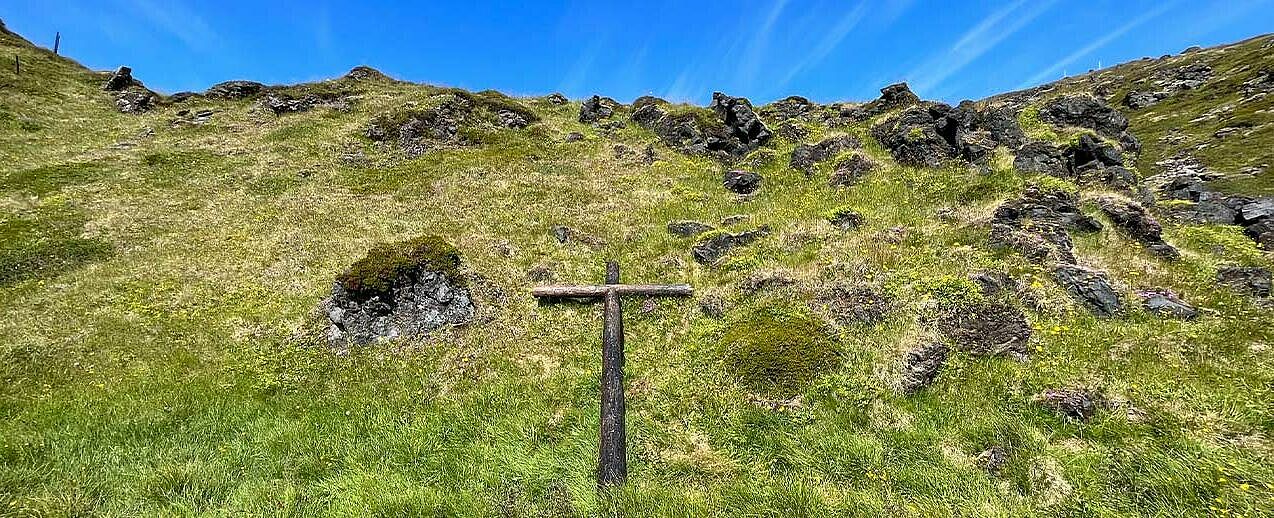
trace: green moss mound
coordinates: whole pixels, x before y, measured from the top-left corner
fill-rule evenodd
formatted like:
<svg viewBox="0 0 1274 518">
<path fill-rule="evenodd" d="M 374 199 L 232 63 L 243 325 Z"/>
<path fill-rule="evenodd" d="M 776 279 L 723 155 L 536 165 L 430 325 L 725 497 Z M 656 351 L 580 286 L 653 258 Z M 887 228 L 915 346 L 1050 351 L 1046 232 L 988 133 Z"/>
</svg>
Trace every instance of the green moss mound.
<svg viewBox="0 0 1274 518">
<path fill-rule="evenodd" d="M 390 293 L 394 285 L 409 281 L 424 271 L 440 272 L 455 282 L 459 282 L 458 267 L 460 263 L 459 253 L 453 246 L 438 236 L 427 235 L 400 242 L 375 245 L 366 255 L 338 277 L 337 281 L 353 296 L 363 298 Z"/>
<path fill-rule="evenodd" d="M 785 397 L 797 394 L 813 380 L 835 368 L 839 362 L 840 354 L 833 339 L 823 324 L 810 316 L 771 309 L 759 309 L 742 318 L 727 331 L 721 341 L 723 360 L 728 371 L 746 388 L 768 395 Z"/>
</svg>

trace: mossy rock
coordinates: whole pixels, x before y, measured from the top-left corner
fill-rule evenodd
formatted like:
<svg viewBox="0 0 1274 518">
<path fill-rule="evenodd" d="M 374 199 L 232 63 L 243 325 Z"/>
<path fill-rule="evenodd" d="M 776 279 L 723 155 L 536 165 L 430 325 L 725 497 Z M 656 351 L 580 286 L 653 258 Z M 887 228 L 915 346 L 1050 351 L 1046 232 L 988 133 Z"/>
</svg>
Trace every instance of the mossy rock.
<svg viewBox="0 0 1274 518">
<path fill-rule="evenodd" d="M 389 294 L 395 286 L 409 282 L 423 271 L 442 273 L 455 283 L 462 283 L 458 271 L 460 257 L 458 251 L 439 236 L 427 235 L 400 242 L 376 245 L 361 259 L 356 262 L 346 271 L 336 279 L 348 293 L 367 299 L 372 296 Z"/>
<path fill-rule="evenodd" d="M 737 320 L 725 333 L 721 341 L 721 353 L 725 367 L 736 380 L 746 388 L 769 396 L 788 397 L 798 394 L 812 381 L 836 368 L 841 357 L 835 341 L 821 321 L 807 315 L 771 309 L 758 309 Z"/>
</svg>

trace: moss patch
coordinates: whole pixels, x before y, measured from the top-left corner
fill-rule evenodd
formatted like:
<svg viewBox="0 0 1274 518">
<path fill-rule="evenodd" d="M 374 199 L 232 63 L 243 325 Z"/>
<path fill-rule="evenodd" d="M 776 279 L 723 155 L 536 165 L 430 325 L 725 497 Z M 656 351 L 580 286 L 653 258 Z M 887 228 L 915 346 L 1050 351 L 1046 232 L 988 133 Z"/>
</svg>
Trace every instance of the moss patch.
<svg viewBox="0 0 1274 518">
<path fill-rule="evenodd" d="M 437 236 L 427 235 L 400 242 L 378 245 L 369 250 L 366 256 L 353 264 L 350 269 L 338 276 L 337 281 L 354 296 L 366 298 L 389 293 L 394 285 L 410 280 L 423 271 L 441 272 L 455 282 L 459 282 L 458 268 L 460 261 L 459 253 L 453 246 Z"/>
<path fill-rule="evenodd" d="M 760 309 L 752 312 L 733 325 L 724 335 L 721 342 L 723 358 L 727 370 L 746 388 L 769 395 L 786 397 L 797 394 L 813 380 L 835 368 L 839 361 L 840 354 L 833 340 L 822 323 L 810 316 L 771 309 Z"/>
<path fill-rule="evenodd" d="M 82 216 L 67 208 L 39 209 L 33 214 L 12 215 L 0 213 L 0 286 L 6 286 L 31 279 L 52 277 L 85 264 L 105 259 L 113 255 L 113 248 L 109 243 L 96 239 L 89 239 L 80 237 L 84 221 Z"/>
<path fill-rule="evenodd" d="M 6 175 L 0 176 L 0 191 L 19 191 L 35 195 L 42 195 L 56 191 L 63 187 L 85 184 L 101 178 L 104 174 L 101 167 L 93 163 L 77 162 L 45 166 L 13 172 Z"/>
</svg>

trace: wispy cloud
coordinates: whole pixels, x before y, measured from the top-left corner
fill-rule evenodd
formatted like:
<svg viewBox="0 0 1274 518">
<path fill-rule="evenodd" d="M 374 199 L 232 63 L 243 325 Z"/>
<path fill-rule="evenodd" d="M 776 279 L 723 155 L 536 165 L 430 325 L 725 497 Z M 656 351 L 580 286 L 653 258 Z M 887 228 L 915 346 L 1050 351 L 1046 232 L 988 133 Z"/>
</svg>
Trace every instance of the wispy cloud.
<svg viewBox="0 0 1274 518">
<path fill-rule="evenodd" d="M 207 51 L 215 49 L 220 44 L 220 39 L 215 31 L 199 16 L 180 2 L 164 2 L 162 5 L 151 0 L 129 0 L 133 10 L 137 12 L 155 27 L 179 39 L 190 49 L 200 51 Z"/>
<path fill-rule="evenodd" d="M 759 29 L 751 33 L 744 32 L 749 41 L 738 67 L 738 78 L 743 85 L 750 87 L 756 77 L 760 68 L 764 52 L 768 44 L 776 23 L 787 4 L 787 0 L 780 0 L 774 4 L 763 21 Z"/>
<path fill-rule="evenodd" d="M 1027 88 L 1051 79 L 1056 78 L 1059 74 L 1077 61 L 1102 48 L 1131 30 L 1160 15 L 1179 2 L 1176 1 L 1162 3 L 1158 7 L 1139 16 L 1110 32 L 1086 46 L 1072 53 L 1048 68 L 1031 77 L 1015 88 L 1019 89 Z"/>
<path fill-rule="evenodd" d="M 929 90 L 997 46 L 1001 42 L 1019 31 L 1054 5 L 1055 0 L 1028 3 L 1020 0 L 992 13 L 963 34 L 959 40 L 948 50 L 934 55 L 927 59 L 907 75 L 916 90 L 923 92 Z"/>
<path fill-rule="evenodd" d="M 866 13 L 866 2 L 859 2 L 854 8 L 840 18 L 836 25 L 829 30 L 812 50 L 808 52 L 789 69 L 782 79 L 778 82 L 777 86 L 782 86 L 788 83 L 795 76 L 810 66 L 820 63 L 824 58 L 839 46 L 842 42 L 860 22 Z"/>
</svg>

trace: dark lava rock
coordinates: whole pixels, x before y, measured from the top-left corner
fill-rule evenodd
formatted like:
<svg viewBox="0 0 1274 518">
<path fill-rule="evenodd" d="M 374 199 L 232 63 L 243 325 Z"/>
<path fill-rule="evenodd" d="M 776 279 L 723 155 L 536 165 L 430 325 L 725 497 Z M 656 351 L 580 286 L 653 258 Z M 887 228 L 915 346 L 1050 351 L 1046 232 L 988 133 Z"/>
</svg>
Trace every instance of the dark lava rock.
<svg viewBox="0 0 1274 518">
<path fill-rule="evenodd" d="M 810 132 L 805 126 L 789 121 L 785 121 L 778 128 L 777 133 L 784 138 L 790 141 L 800 141 L 808 137 Z"/>
<path fill-rule="evenodd" d="M 1029 351 L 1028 343 L 1032 334 L 1032 330 L 1023 313 L 1015 307 L 999 303 L 984 303 L 975 305 L 955 306 L 946 308 L 937 323 L 939 330 L 956 344 L 957 348 L 975 355 L 1006 355 L 1016 358 L 1024 358 Z"/>
<path fill-rule="evenodd" d="M 1009 459 L 1008 453 L 1005 449 L 998 446 L 993 446 L 981 452 L 976 458 L 975 462 L 979 467 L 988 473 L 993 475 L 998 474 L 1007 463 Z"/>
<path fill-rule="evenodd" d="M 955 146 L 935 130 L 936 121 L 928 108 L 920 106 L 910 108 L 898 115 L 884 121 L 872 128 L 873 137 L 890 151 L 891 155 L 900 163 L 904 165 L 924 167 L 937 167 L 955 156 Z"/>
<path fill-rule="evenodd" d="M 1088 134 L 1082 134 L 1076 144 L 1069 151 L 1073 168 L 1079 168 L 1095 161 L 1103 166 L 1120 166 L 1124 165 L 1122 154 L 1112 146 L 1101 141 Z"/>
<path fill-rule="evenodd" d="M 131 74 L 131 68 L 126 66 L 120 66 L 108 79 L 103 86 L 103 90 L 108 91 L 121 91 L 132 86 L 141 84 L 134 80 Z"/>
<path fill-rule="evenodd" d="M 143 88 L 137 87 L 132 87 L 116 94 L 115 103 L 118 110 L 122 113 L 134 114 L 143 113 L 155 107 L 159 99 L 157 95 Z"/>
<path fill-rule="evenodd" d="M 769 234 L 770 230 L 768 226 L 763 226 L 754 230 L 733 234 L 723 232 L 710 236 L 699 243 L 692 248 L 692 255 L 696 261 L 702 264 L 710 264 L 715 262 L 734 248 L 747 245 Z"/>
<path fill-rule="evenodd" d="M 1126 106 L 1135 110 L 1150 107 L 1166 98 L 1170 96 L 1170 92 L 1158 91 L 1130 91 L 1125 97 L 1123 103 Z"/>
<path fill-rule="evenodd" d="M 1269 217 L 1245 227 L 1243 232 L 1267 250 L 1274 250 L 1274 217 Z"/>
<path fill-rule="evenodd" d="M 833 173 L 829 179 L 829 185 L 833 187 L 847 187 L 857 184 L 865 175 L 878 168 L 879 164 L 864 154 L 856 152 L 836 162 Z"/>
<path fill-rule="evenodd" d="M 357 81 L 370 80 L 388 79 L 388 76 L 377 70 L 371 67 L 359 65 L 353 68 L 344 75 L 344 78 Z"/>
<path fill-rule="evenodd" d="M 1217 282 L 1223 285 L 1261 297 L 1269 297 L 1271 292 L 1271 271 L 1265 268 L 1257 267 L 1224 266 L 1218 269 Z"/>
<path fill-rule="evenodd" d="M 1040 119 L 1058 126 L 1069 126 L 1089 128 L 1108 138 L 1117 139 L 1126 131 L 1129 123 L 1125 116 L 1100 99 L 1084 94 L 1074 94 L 1055 98 L 1044 105 L 1040 111 Z"/>
<path fill-rule="evenodd" d="M 235 80 L 219 83 L 214 85 L 207 90 L 204 95 L 207 97 L 217 99 L 242 99 L 254 96 L 264 91 L 265 85 L 251 81 Z"/>
<path fill-rule="evenodd" d="M 1014 248 L 1030 260 L 1041 263 L 1051 261 L 1074 263 L 1073 244 L 1067 231 L 1072 230 L 1091 232 L 1101 230 L 1101 224 L 1095 219 L 1082 213 L 1079 208 L 1077 196 L 1065 192 L 1044 190 L 1032 185 L 1019 199 L 1007 201 L 995 210 L 991 223 L 990 242 L 992 246 Z"/>
<path fill-rule="evenodd" d="M 866 324 L 875 324 L 883 321 L 892 304 L 891 298 L 885 294 L 873 288 L 866 286 L 844 285 L 835 285 L 823 290 L 817 297 L 820 304 L 827 309 L 834 320 L 841 325 Z"/>
<path fill-rule="evenodd" d="M 321 304 L 329 322 L 327 336 L 330 341 L 363 344 L 382 338 L 394 338 L 402 336 L 418 336 L 446 325 L 461 324 L 470 321 L 475 311 L 468 287 L 456 271 L 460 259 L 454 248 L 436 237 L 429 236 L 404 242 L 375 247 L 362 259 L 341 275 L 333 285 L 331 296 Z"/>
<path fill-rule="evenodd" d="M 1042 141 L 1031 141 L 1017 150 L 1013 165 L 1015 169 L 1019 171 L 1043 174 L 1060 178 L 1064 178 L 1070 175 L 1069 165 L 1060 148 L 1048 142 Z"/>
<path fill-rule="evenodd" d="M 862 143 L 852 136 L 838 136 L 825 139 L 815 144 L 800 144 L 793 150 L 789 164 L 792 168 L 803 171 L 808 174 L 814 173 L 816 165 L 833 157 L 846 150 L 860 148 Z"/>
<path fill-rule="evenodd" d="M 1036 400 L 1045 406 L 1068 418 L 1080 421 L 1086 421 L 1095 415 L 1104 403 L 1101 397 L 1088 391 L 1080 389 L 1049 389 L 1036 396 Z"/>
<path fill-rule="evenodd" d="M 1262 198 L 1243 204 L 1239 212 L 1239 221 L 1243 223 L 1253 223 L 1270 218 L 1274 218 L 1274 197 Z"/>
<path fill-rule="evenodd" d="M 613 100 L 595 95 L 584 102 L 581 106 L 578 118 L 578 121 L 582 123 L 592 123 L 600 120 L 609 118 L 613 115 L 618 103 Z"/>
<path fill-rule="evenodd" d="M 499 120 L 501 125 L 507 128 L 523 128 L 529 125 L 530 121 L 523 115 L 510 110 L 500 110 L 495 114 Z"/>
<path fill-rule="evenodd" d="M 803 97 L 797 96 L 791 96 L 763 106 L 757 110 L 762 115 L 772 121 L 784 121 L 790 119 L 798 119 L 818 108 L 818 104 L 814 103 Z"/>
<path fill-rule="evenodd" d="M 846 208 L 835 211 L 828 219 L 829 223 L 841 230 L 846 231 L 853 230 L 861 227 L 864 222 L 863 216 L 855 211 Z"/>
<path fill-rule="evenodd" d="M 561 93 L 553 93 L 546 97 L 547 101 L 553 104 L 560 105 L 569 103 L 569 99 Z"/>
<path fill-rule="evenodd" d="M 1129 236 L 1145 245 L 1152 251 L 1164 257 L 1171 259 L 1179 258 L 1180 254 L 1175 248 L 1165 242 L 1162 237 L 1162 227 L 1156 219 L 1140 204 L 1111 197 L 1103 197 L 1098 200 L 1099 205 L 1116 226 L 1124 230 Z"/>
<path fill-rule="evenodd" d="M 1113 316 L 1122 311 L 1122 303 L 1118 294 L 1110 283 L 1105 273 L 1072 264 L 1063 263 L 1058 265 L 1051 271 L 1054 278 L 1072 297 L 1088 306 L 1096 314 L 1102 316 Z"/>
<path fill-rule="evenodd" d="M 889 85 L 880 90 L 881 95 L 877 102 L 882 111 L 898 107 L 920 102 L 920 98 L 912 92 L 906 82 L 902 82 Z"/>
<path fill-rule="evenodd" d="M 723 186 L 728 190 L 740 194 L 750 194 L 756 191 L 760 186 L 763 179 L 759 174 L 753 172 L 741 170 L 729 170 L 723 176 Z"/>
<path fill-rule="evenodd" d="M 981 293 L 985 296 L 990 297 L 994 297 L 1004 293 L 1016 293 L 1019 287 L 1018 283 L 1010 276 L 1006 273 L 997 271 L 983 271 L 974 273 L 969 276 L 971 281 L 978 285 Z"/>
<path fill-rule="evenodd" d="M 1213 71 L 1211 67 L 1202 63 L 1192 63 L 1173 70 L 1170 75 L 1167 85 L 1171 90 L 1188 90 L 1196 88 L 1207 82 L 1212 76 Z"/>
<path fill-rule="evenodd" d="M 745 98 L 732 97 L 719 92 L 714 92 L 712 102 L 709 107 L 722 120 L 737 143 L 742 148 L 742 152 L 735 151 L 729 154 L 740 156 L 768 142 L 772 135 L 770 131 L 755 113 L 752 108 L 751 103 Z"/>
<path fill-rule="evenodd" d="M 713 226 L 703 223 L 695 221 L 674 221 L 667 224 L 667 230 L 670 234 L 681 237 L 691 237 L 714 230 Z"/>
<path fill-rule="evenodd" d="M 872 128 L 872 134 L 903 165 L 937 167 L 947 160 L 957 158 L 976 164 L 985 164 L 996 146 L 1001 144 L 1015 148 L 1026 138 L 1015 120 L 1001 106 L 979 111 L 974 103 L 966 102 L 954 108 L 940 103 L 929 103 L 909 108 Z"/>
<path fill-rule="evenodd" d="M 939 373 L 946 361 L 949 350 L 945 345 L 935 343 L 914 348 L 907 353 L 904 363 L 904 370 L 901 385 L 903 392 L 909 394 L 914 393 L 932 383 Z"/>
<path fill-rule="evenodd" d="M 1187 320 L 1195 320 L 1199 314 L 1197 309 L 1181 300 L 1171 291 L 1163 290 L 1143 290 L 1136 293 L 1143 299 L 1143 308 L 1159 316 Z"/>
</svg>

